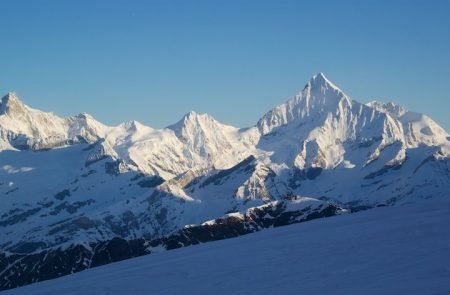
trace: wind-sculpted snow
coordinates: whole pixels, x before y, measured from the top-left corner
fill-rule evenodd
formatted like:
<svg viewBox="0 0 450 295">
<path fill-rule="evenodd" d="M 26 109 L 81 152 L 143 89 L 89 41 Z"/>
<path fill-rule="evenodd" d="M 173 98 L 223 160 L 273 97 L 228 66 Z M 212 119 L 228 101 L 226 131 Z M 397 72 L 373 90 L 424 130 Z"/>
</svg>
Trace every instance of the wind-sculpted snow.
<svg viewBox="0 0 450 295">
<path fill-rule="evenodd" d="M 198 224 L 230 213 L 241 214 L 250 208 L 261 207 L 281 200 L 304 197 L 325 201 L 353 211 L 371 207 L 410 203 L 432 198 L 448 198 L 450 190 L 450 150 L 449 135 L 429 117 L 408 111 L 392 103 L 373 102 L 366 105 L 352 99 L 320 73 L 312 78 L 300 93 L 266 113 L 253 127 L 240 129 L 220 123 L 209 115 L 190 112 L 174 125 L 158 130 L 133 121 L 114 126 L 106 126 L 85 113 L 66 118 L 27 107 L 13 92 L 3 97 L 0 107 L 0 249 L 9 255 L 28 255 L 116 239 L 129 241 L 138 239 L 156 240 L 174 233 L 189 224 Z"/>
</svg>

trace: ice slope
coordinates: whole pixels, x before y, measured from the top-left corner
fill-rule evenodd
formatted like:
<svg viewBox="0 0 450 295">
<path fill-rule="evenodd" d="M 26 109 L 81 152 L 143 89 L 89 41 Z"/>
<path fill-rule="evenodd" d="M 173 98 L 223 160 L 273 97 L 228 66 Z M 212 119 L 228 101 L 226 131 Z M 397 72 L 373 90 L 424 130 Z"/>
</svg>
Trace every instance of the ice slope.
<svg viewBox="0 0 450 295">
<path fill-rule="evenodd" d="M 430 201 L 422 204 L 382 208 L 273 229 L 237 238 L 204 244 L 115 263 L 58 279 L 39 283 L 2 293 L 19 295 L 58 294 L 186 294 L 388 294 L 450 294 L 450 258 L 448 229 L 450 225 L 450 204 Z"/>
</svg>

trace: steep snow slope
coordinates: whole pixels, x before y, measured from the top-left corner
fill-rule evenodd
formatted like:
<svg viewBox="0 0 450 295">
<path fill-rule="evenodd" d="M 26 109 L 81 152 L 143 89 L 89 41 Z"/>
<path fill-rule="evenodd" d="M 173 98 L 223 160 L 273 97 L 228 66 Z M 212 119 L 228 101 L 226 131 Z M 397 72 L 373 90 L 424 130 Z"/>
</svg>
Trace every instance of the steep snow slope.
<svg viewBox="0 0 450 295">
<path fill-rule="evenodd" d="M 249 139 L 247 143 L 241 139 L 253 131 L 249 130 L 241 134 L 241 130 L 231 126 L 225 125 L 220 123 L 210 116 L 206 114 L 198 114 L 194 112 L 190 112 L 183 117 L 180 121 L 175 124 L 167 127 L 175 132 L 176 136 L 187 146 L 187 150 L 191 153 L 199 156 L 197 161 L 206 160 L 211 163 L 217 168 L 229 168 L 242 160 L 251 153 L 258 138 L 258 134 L 252 135 L 248 135 Z"/>
<path fill-rule="evenodd" d="M 46 113 L 29 108 L 22 103 L 14 93 L 9 93 L 3 97 L 0 106 L 0 148 L 5 149 L 12 148 L 12 146 L 20 148 L 29 146 L 33 148 L 50 147 L 59 145 L 67 139 L 65 135 L 67 131 L 68 127 L 67 123 L 62 119 L 50 113 Z"/>
<path fill-rule="evenodd" d="M 90 270 L 58 279 L 4 292 L 1 294 L 97 294 L 178 294 L 187 292 L 194 294 L 256 294 L 315 294 L 450 294 L 450 269 L 448 264 L 450 260 L 448 228 L 450 224 L 450 204 L 430 202 L 421 204 L 378 209 L 269 230 L 238 238 L 215 242 L 129 260 Z"/>
<path fill-rule="evenodd" d="M 433 121 L 426 116 L 409 112 L 398 106 L 391 104 L 372 103 L 365 105 L 351 99 L 320 72 L 308 82 L 302 92 L 270 111 L 261 118 L 257 125 L 262 135 L 256 147 L 269 153 L 272 163 L 280 163 L 278 173 L 290 186 L 295 194 L 321 197 L 353 205 L 364 206 L 379 203 L 409 202 L 415 199 L 433 196 L 447 196 L 450 189 L 450 165 L 449 161 L 450 149 L 447 133 Z"/>
<path fill-rule="evenodd" d="M 9 93 L 2 98 L 0 106 L 0 150 L 16 149 L 23 150 L 39 150 L 69 145 L 82 141 L 92 142 L 105 137 L 110 130 L 104 125 L 97 121 L 91 116 L 85 113 L 75 116 L 67 118 L 61 118 L 51 113 L 45 112 L 28 107 L 19 99 L 15 93 Z"/>
<path fill-rule="evenodd" d="M 403 134 L 401 125 L 388 114 L 352 100 L 320 73 L 311 79 L 302 92 L 264 115 L 258 123 L 258 127 L 264 136 L 259 143 L 260 149 L 275 151 L 272 159 L 276 162 L 283 162 L 300 169 L 315 168 L 331 169 L 345 162 L 347 166 L 360 165 L 366 165 L 377 159 L 384 148 L 398 141 L 403 142 Z M 366 156 L 350 161 L 346 157 L 347 150 L 344 145 L 349 142 L 356 144 L 364 144 L 373 143 L 365 152 Z M 404 156 L 401 149 L 392 159 L 401 160 Z"/>
<path fill-rule="evenodd" d="M 406 144 L 410 147 L 417 147 L 422 144 L 431 145 L 441 145 L 448 142 L 448 135 L 445 130 L 430 118 L 428 116 L 418 113 L 408 111 L 402 107 L 392 102 L 385 103 L 374 101 L 367 104 L 367 105 L 383 112 L 387 113 L 402 123 Z"/>
</svg>

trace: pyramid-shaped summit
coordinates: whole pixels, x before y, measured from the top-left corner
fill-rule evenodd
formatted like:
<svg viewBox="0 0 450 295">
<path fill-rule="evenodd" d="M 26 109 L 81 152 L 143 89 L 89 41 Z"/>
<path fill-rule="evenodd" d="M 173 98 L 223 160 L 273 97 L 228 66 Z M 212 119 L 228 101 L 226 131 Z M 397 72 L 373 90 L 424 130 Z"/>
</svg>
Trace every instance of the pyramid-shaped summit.
<svg viewBox="0 0 450 295">
<path fill-rule="evenodd" d="M 0 114 L 17 115 L 22 114 L 26 112 L 26 108 L 25 104 L 21 101 L 15 92 L 9 92 L 4 96 L 2 97 L 0 107 Z"/>
<path fill-rule="evenodd" d="M 258 127 L 263 134 L 269 134 L 272 130 L 296 120 L 302 120 L 318 116 L 322 117 L 329 113 L 336 113 L 341 103 L 345 106 L 349 106 L 353 103 L 348 96 L 320 72 L 311 78 L 302 91 L 285 102 L 275 107 L 263 116 L 258 123 Z"/>
<path fill-rule="evenodd" d="M 307 85 L 308 87 L 308 85 L 312 88 L 321 88 L 319 87 L 326 88 L 331 88 L 339 91 L 342 92 L 337 86 L 326 77 L 324 73 L 320 72 L 319 73 L 315 75 L 312 77 Z"/>
</svg>

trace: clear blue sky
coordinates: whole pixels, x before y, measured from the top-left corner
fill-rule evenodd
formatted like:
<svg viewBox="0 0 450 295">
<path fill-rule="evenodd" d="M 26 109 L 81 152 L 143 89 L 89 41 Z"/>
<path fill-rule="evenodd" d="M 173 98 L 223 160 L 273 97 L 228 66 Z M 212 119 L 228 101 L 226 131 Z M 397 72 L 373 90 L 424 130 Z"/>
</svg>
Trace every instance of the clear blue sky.
<svg viewBox="0 0 450 295">
<path fill-rule="evenodd" d="M 168 1 L 56 0 L 0 1 L 0 92 L 16 91 L 29 106 L 69 116 L 86 110 L 99 120 L 111 125 L 133 118 L 153 127 L 163 127 L 177 121 L 185 113 L 191 110 L 209 113 L 221 121 L 241 127 L 253 125 L 262 114 L 300 90 L 312 75 L 320 71 L 353 98 L 362 102 L 377 99 L 398 102 L 409 109 L 427 113 L 450 132 L 450 1 L 368 1 L 288 1 L 242 0 L 210 1 L 192 0 Z"/>
</svg>

